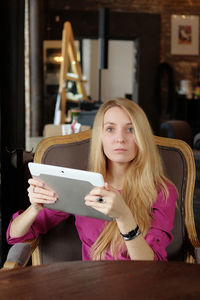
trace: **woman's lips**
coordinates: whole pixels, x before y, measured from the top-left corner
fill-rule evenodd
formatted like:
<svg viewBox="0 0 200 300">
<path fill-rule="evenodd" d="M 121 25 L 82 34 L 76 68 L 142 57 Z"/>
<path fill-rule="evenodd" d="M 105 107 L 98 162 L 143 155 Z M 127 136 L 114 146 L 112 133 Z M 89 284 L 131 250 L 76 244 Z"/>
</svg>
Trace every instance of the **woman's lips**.
<svg viewBox="0 0 200 300">
<path fill-rule="evenodd" d="M 116 152 L 125 152 L 127 150 L 123 148 L 117 148 L 113 150 Z"/>
</svg>

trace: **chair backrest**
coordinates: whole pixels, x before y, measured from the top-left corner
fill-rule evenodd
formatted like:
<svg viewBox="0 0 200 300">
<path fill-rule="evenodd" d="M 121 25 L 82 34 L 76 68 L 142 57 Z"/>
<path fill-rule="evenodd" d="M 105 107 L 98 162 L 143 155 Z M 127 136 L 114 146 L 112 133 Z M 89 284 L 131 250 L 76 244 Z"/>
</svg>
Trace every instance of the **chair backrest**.
<svg viewBox="0 0 200 300">
<path fill-rule="evenodd" d="M 161 136 L 170 138 L 179 139 L 184 141 L 189 144 L 190 147 L 193 147 L 193 136 L 192 129 L 190 125 L 187 121 L 181 120 L 169 120 L 162 122 L 160 126 L 160 132 Z"/>
<path fill-rule="evenodd" d="M 177 205 L 175 220 L 175 225 L 173 230 L 174 240 L 167 249 L 168 257 L 169 260 L 185 260 L 189 240 L 192 245 L 199 246 L 195 228 L 193 212 L 193 197 L 195 177 L 195 166 L 192 151 L 188 145 L 183 141 L 172 139 L 159 137 L 155 137 L 155 141 L 159 148 L 160 153 L 163 160 L 166 175 L 177 187 L 179 194 Z M 35 153 L 34 161 L 40 163 L 83 169 L 87 168 L 91 134 L 91 130 L 80 133 L 66 136 L 50 137 L 43 140 L 38 146 Z M 74 225 L 74 218 L 70 217 L 69 219 L 61 223 L 39 239 L 39 251 L 34 252 L 39 254 L 40 258 L 33 255 L 33 264 L 44 263 L 49 263 L 57 261 L 72 260 L 81 260 L 81 244 Z"/>
<path fill-rule="evenodd" d="M 195 177 L 196 173 L 195 168 L 194 158 L 192 150 L 188 144 L 182 140 L 159 137 L 155 136 L 155 141 L 158 147 L 163 163 L 165 174 L 176 186 L 178 191 L 177 207 L 175 214 L 175 224 L 172 232 L 174 236 L 172 243 L 167 247 L 168 260 L 186 260 L 186 257 L 190 248 L 199 246 L 194 220 L 193 207 L 193 197 L 194 193 Z"/>
<path fill-rule="evenodd" d="M 42 140 L 36 149 L 34 158 L 34 162 L 46 164 L 86 170 L 88 165 L 88 157 L 90 146 L 91 130 L 87 130 L 76 134 L 61 136 L 49 137 Z M 72 215 L 70 218 L 62 222 L 52 229 L 46 234 L 39 238 L 39 247 L 32 255 L 32 264 L 35 265 L 60 261 L 66 261 L 81 260 L 81 242 L 80 240 L 74 224 L 74 218 Z"/>
</svg>

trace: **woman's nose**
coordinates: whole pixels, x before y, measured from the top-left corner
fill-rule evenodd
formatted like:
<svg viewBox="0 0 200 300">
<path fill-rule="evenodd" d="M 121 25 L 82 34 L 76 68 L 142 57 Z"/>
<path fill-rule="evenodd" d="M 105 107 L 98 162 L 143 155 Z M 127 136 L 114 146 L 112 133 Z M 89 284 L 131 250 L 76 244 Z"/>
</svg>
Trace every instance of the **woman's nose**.
<svg viewBox="0 0 200 300">
<path fill-rule="evenodd" d="M 124 135 L 122 131 L 118 131 L 120 132 L 117 132 L 117 134 L 116 138 L 117 142 L 120 142 L 121 143 L 125 141 L 125 139 Z"/>
</svg>

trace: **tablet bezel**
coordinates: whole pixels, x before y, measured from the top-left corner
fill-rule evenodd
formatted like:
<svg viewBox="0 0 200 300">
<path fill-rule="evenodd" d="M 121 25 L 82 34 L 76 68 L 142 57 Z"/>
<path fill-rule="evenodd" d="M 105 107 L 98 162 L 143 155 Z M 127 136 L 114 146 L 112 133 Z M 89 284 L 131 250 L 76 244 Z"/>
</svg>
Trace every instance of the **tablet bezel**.
<svg viewBox="0 0 200 300">
<path fill-rule="evenodd" d="M 110 221 L 113 219 L 98 211 L 91 207 L 85 205 L 84 201 L 84 197 L 93 187 L 98 186 L 104 186 L 104 180 L 102 174 L 94 172 L 63 167 L 51 165 L 30 162 L 28 166 L 32 176 L 41 180 L 49 187 L 56 191 L 58 196 L 58 200 L 53 204 L 49 204 L 43 205 L 47 208 L 64 211 L 71 214 L 102 219 Z"/>
</svg>

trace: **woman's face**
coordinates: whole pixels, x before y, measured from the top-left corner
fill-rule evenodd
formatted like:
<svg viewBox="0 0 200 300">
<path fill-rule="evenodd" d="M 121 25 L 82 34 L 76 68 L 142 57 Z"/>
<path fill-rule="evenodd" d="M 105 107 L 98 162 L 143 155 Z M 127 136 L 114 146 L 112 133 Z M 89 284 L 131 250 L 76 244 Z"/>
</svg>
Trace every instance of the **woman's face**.
<svg viewBox="0 0 200 300">
<path fill-rule="evenodd" d="M 136 140 L 132 123 L 127 113 L 122 109 L 116 106 L 111 108 L 107 110 L 104 116 L 103 130 L 102 135 L 102 144 L 104 152 L 107 158 L 111 161 L 118 163 L 128 163 L 133 160 L 136 156 L 138 151 L 138 146 L 137 148 Z"/>
</svg>

